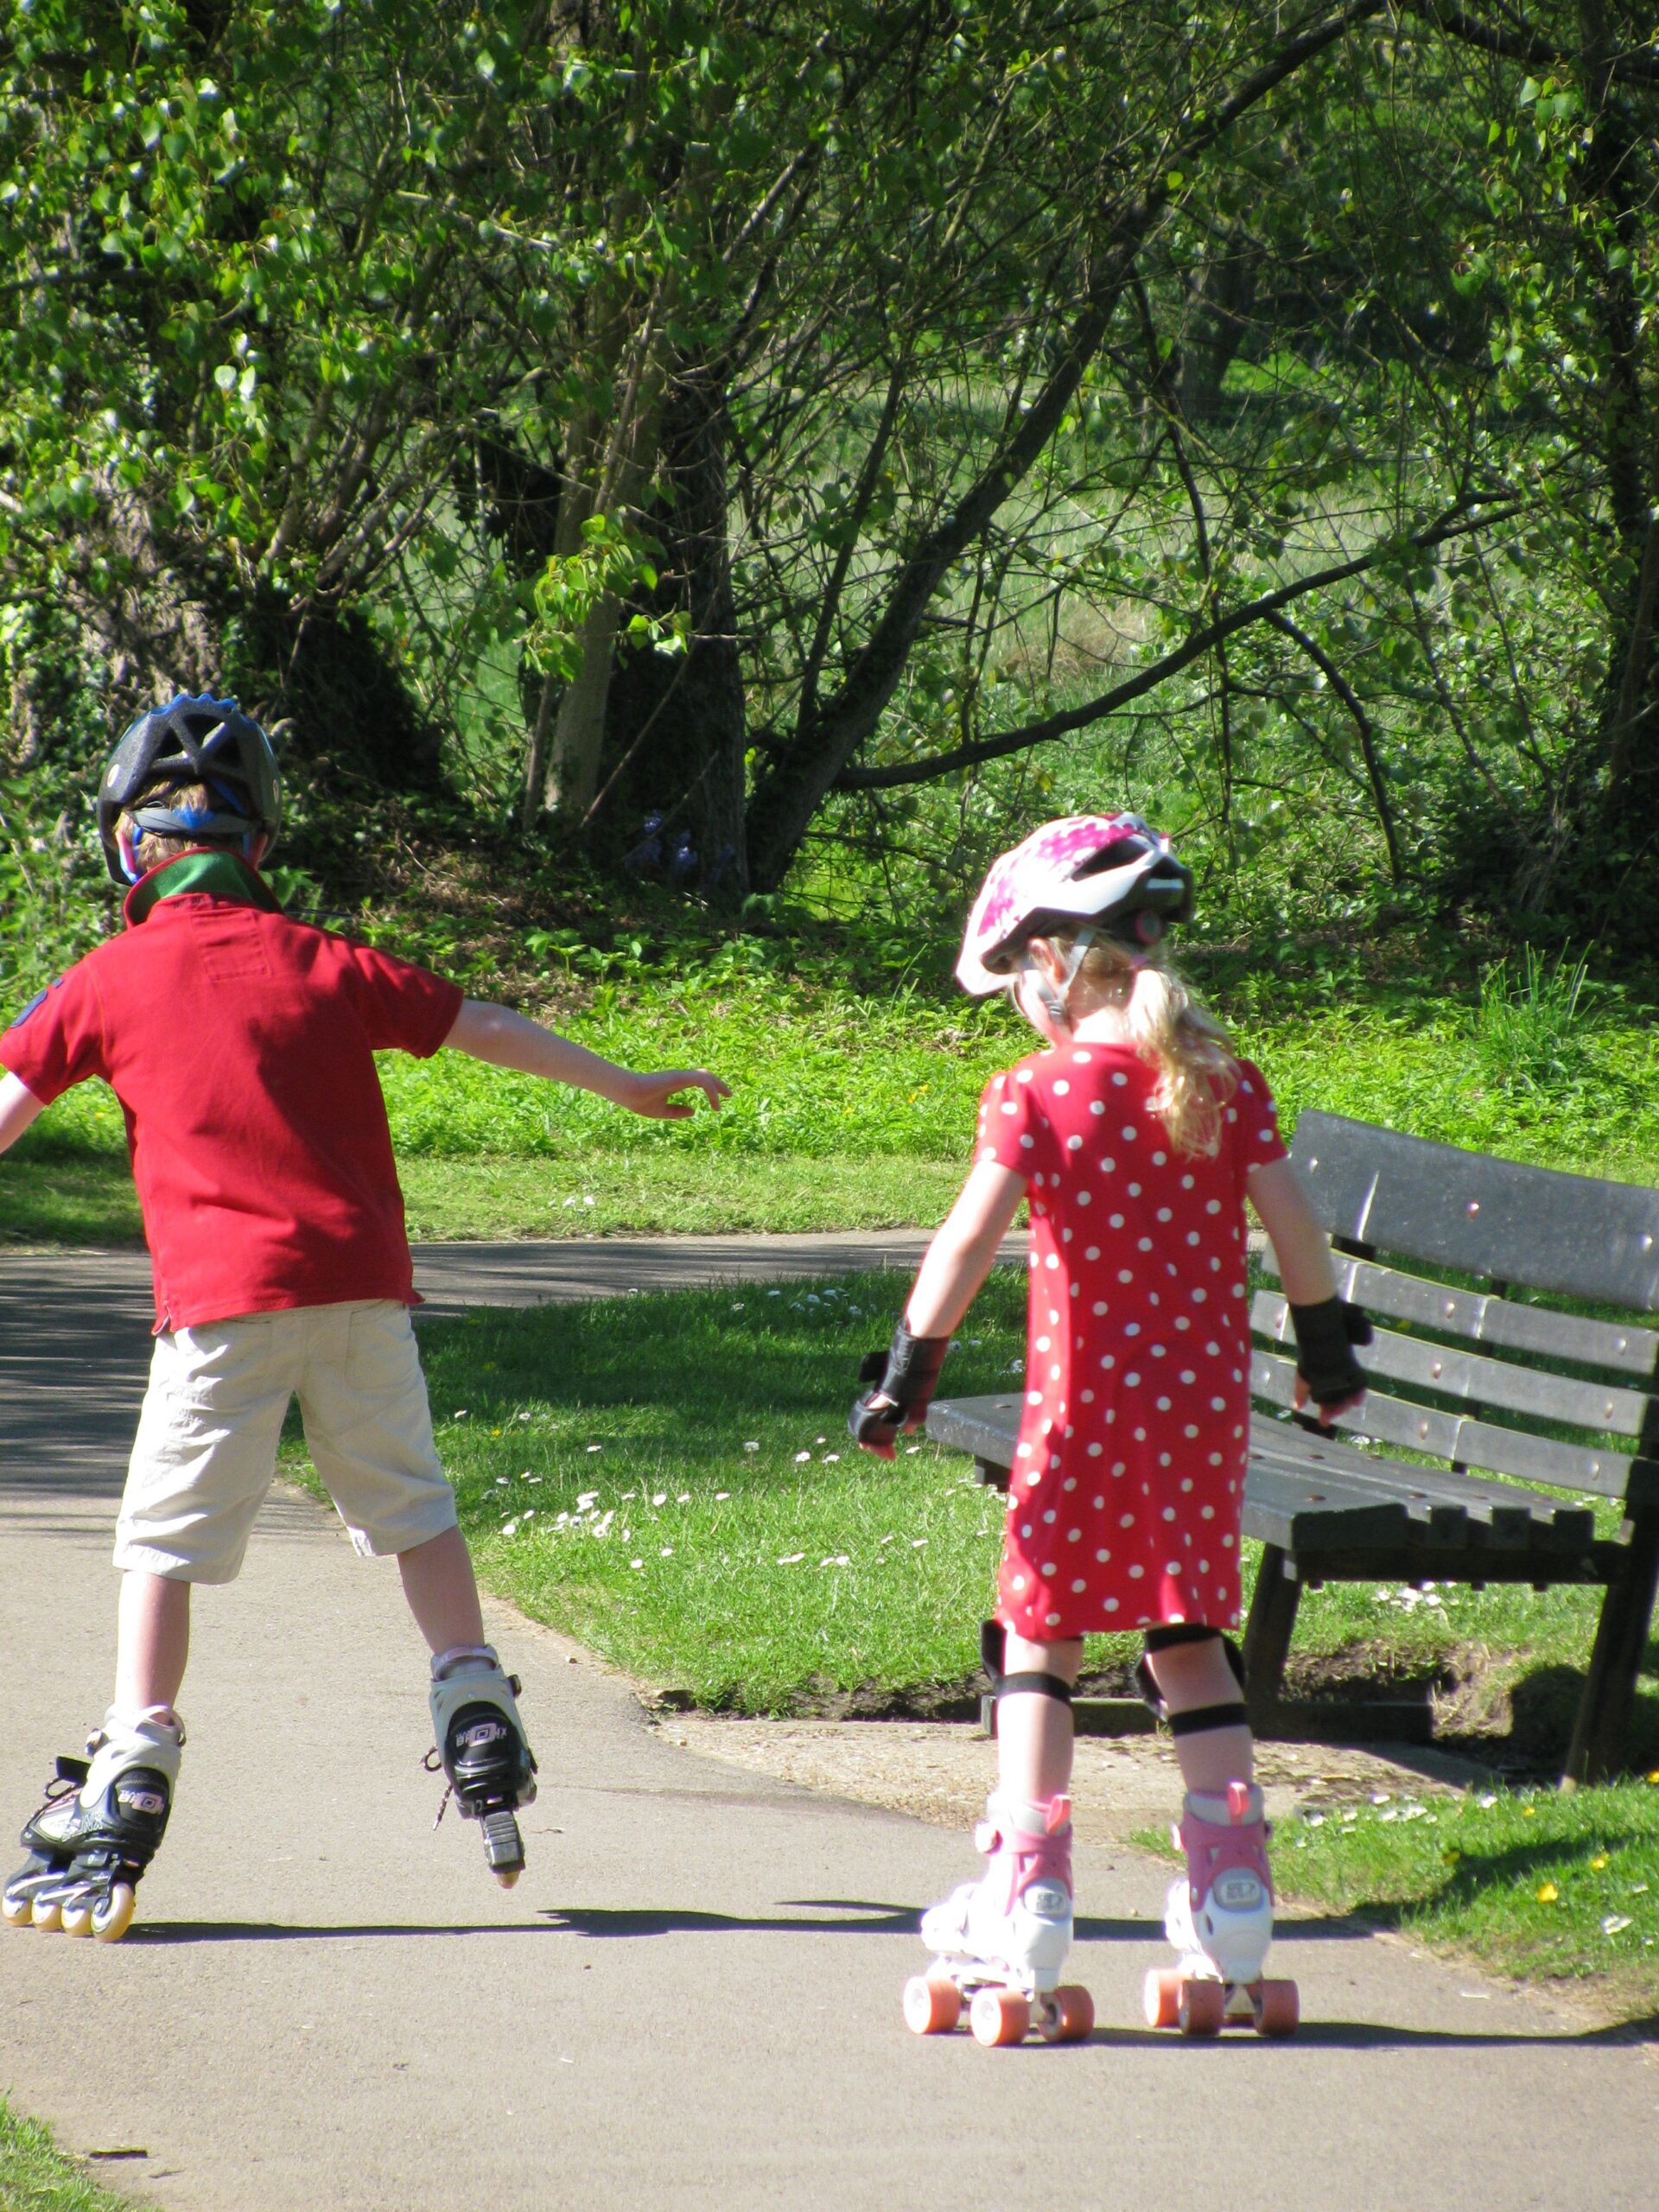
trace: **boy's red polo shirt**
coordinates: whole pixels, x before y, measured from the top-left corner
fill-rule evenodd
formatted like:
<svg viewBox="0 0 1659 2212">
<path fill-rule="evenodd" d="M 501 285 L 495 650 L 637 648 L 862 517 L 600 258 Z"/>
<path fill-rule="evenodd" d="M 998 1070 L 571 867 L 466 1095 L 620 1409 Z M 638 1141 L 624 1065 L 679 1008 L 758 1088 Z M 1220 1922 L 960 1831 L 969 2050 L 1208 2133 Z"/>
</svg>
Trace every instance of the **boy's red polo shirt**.
<svg viewBox="0 0 1659 2212">
<path fill-rule="evenodd" d="M 153 1268 L 158 1329 L 187 1327 L 252 1313 L 371 1298 L 416 1303 L 400 1190 L 372 1052 L 391 1047 L 428 1058 L 443 1045 L 464 1003 L 460 987 L 423 969 L 284 916 L 258 875 L 230 855 L 193 853 L 162 865 L 135 886 L 126 902 L 127 930 L 81 960 L 0 1035 L 0 1063 L 45 1104 L 86 1077 L 103 1077 L 120 1100 Z"/>
</svg>

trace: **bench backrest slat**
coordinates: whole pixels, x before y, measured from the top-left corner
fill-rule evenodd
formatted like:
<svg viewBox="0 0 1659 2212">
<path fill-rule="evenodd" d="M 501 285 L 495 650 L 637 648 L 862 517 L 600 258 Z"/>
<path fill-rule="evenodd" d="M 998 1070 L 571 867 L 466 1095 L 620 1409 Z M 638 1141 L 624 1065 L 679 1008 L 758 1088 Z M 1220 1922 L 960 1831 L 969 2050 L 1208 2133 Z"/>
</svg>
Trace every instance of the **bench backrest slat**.
<svg viewBox="0 0 1659 2212">
<path fill-rule="evenodd" d="M 1360 1355 L 1366 1371 L 1440 1397 L 1462 1401 L 1476 1408 L 1503 1411 L 1634 1438 L 1643 1433 L 1649 1401 L 1644 1393 L 1574 1379 L 1546 1369 L 1527 1367 L 1378 1328 L 1373 1341 Z M 1256 1332 L 1294 1348 L 1287 1303 L 1278 1294 L 1262 1292 L 1252 1301 L 1252 1325 Z"/>
<path fill-rule="evenodd" d="M 1370 1314 L 1403 1320 L 1478 1344 L 1649 1380 L 1659 1377 L 1659 1331 L 1565 1313 L 1554 1308 L 1509 1301 L 1493 1294 L 1456 1287 L 1338 1254 L 1335 1256 L 1339 1294 L 1361 1304 Z M 1266 1272 L 1274 1274 L 1270 1245 L 1265 1255 Z"/>
<path fill-rule="evenodd" d="M 1611 1498 L 1624 1497 L 1633 1460 L 1630 1455 L 1580 1446 L 1400 1399 L 1372 1389 L 1359 1408 L 1338 1417 L 1338 1427 L 1446 1461 Z M 1251 1391 L 1280 1407 L 1294 1404 L 1294 1362 L 1258 1351 L 1252 1359 Z"/>
<path fill-rule="evenodd" d="M 1659 1192 L 1513 1163 L 1310 1109 L 1298 1120 L 1292 1153 L 1308 1179 L 1319 1218 L 1331 1235 L 1392 1254 L 1546 1292 L 1609 1302 L 1634 1311 L 1659 1313 Z"/>
</svg>

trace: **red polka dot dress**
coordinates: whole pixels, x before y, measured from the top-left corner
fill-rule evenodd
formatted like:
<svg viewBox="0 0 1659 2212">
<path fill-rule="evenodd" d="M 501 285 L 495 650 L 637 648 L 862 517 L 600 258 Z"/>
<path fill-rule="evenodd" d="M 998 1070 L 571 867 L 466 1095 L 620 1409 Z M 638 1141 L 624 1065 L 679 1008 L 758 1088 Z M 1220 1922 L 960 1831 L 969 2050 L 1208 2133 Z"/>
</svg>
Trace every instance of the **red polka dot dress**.
<svg viewBox="0 0 1659 2212">
<path fill-rule="evenodd" d="M 1243 1060 L 1213 1160 L 1179 1153 L 1151 1103 L 1158 1072 L 1126 1045 L 1078 1042 L 1032 1054 L 988 1085 L 982 1100 L 977 1159 L 995 1161 L 1027 1179 L 1031 1207 L 1031 1276 L 1025 1408 L 1012 1475 L 997 1614 L 1003 1625 L 1035 1642 L 1180 1622 L 1229 1627 L 1238 1619 L 1240 1520 L 1247 1446 L 1249 1357 L 1244 1201 L 1247 1173 L 1285 1155 L 1272 1097 L 1258 1069 Z"/>
</svg>

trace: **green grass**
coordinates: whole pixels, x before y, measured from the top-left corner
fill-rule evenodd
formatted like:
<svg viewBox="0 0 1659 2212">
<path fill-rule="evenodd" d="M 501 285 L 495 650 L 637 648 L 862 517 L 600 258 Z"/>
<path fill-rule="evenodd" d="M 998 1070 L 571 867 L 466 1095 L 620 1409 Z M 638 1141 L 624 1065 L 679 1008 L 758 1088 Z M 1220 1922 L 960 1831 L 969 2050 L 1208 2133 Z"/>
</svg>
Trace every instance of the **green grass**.
<svg viewBox="0 0 1659 2212">
<path fill-rule="evenodd" d="M 131 2199 L 115 2196 L 87 2177 L 79 2164 L 59 2151 L 48 2129 L 18 2115 L 3 2097 L 0 2097 L 0 2204 L 6 2212 L 131 2212 Z"/>
<path fill-rule="evenodd" d="M 921 1442 L 887 1467 L 855 1451 L 842 1426 L 861 1354 L 885 1340 L 909 1284 L 892 1272 L 804 1286 L 711 1289 L 423 1321 L 420 1330 L 440 1447 L 456 1484 L 462 1523 L 492 1583 L 536 1617 L 589 1642 L 636 1676 L 684 1690 L 702 1705 L 751 1712 L 802 1711 L 827 1693 L 892 1694 L 964 1679 L 976 1664 L 976 1625 L 991 1592 L 1001 1504 L 977 1487 L 968 1460 Z M 1445 1586 L 1425 1593 L 1368 1582 L 1306 1593 L 1298 1628 L 1297 1660 L 1350 1661 L 1368 1674 L 1421 1677 L 1478 1663 L 1491 1710 L 1461 1724 L 1497 1727 L 1503 1702 L 1564 1693 L 1561 1737 L 1593 1629 L 1599 1592 Z M 1024 1270 L 997 1268 L 971 1313 L 944 1375 L 955 1396 L 1011 1387 L 1024 1350 Z M 1659 1696 L 1643 1694 L 1637 1726 L 1659 1758 Z M 1135 1640 L 1100 1638 L 1093 1663 L 1122 1663 Z"/>
<path fill-rule="evenodd" d="M 1647 1777 L 1573 1793 L 1489 1788 L 1420 1796 L 1373 1792 L 1370 1802 L 1310 1805 L 1275 1826 L 1274 1866 L 1281 1893 L 1404 1932 L 1427 1946 L 1474 1958 L 1496 1971 L 1532 1980 L 1595 1982 L 1598 2000 L 1621 2018 L 1650 2017 L 1659 2009 L 1659 1769 Z M 1170 1856 L 1167 1831 L 1148 1831 L 1135 1840 Z"/>
<path fill-rule="evenodd" d="M 896 989 L 879 999 L 790 975 L 734 977 L 712 963 L 598 985 L 552 1016 L 569 1033 L 608 1056 L 645 1065 L 711 1065 L 734 1085 L 727 1109 L 680 1124 L 645 1123 L 596 1100 L 444 1052 L 426 1064 L 387 1055 L 382 1073 L 415 1233 L 426 1236 L 557 1236 L 575 1231 L 842 1228 L 937 1223 L 964 1166 L 980 1088 L 1033 1042 L 1009 1009 Z M 1241 1044 L 1262 1060 L 1278 1091 L 1287 1129 L 1303 1108 L 1318 1106 L 1427 1136 L 1586 1173 L 1659 1184 L 1659 1044 L 1649 1022 L 1611 996 L 1574 995 L 1573 975 L 1535 967 L 1510 979 L 1490 977 L 1480 1005 L 1428 987 L 1363 988 L 1288 1012 L 1263 976 L 1237 978 L 1230 988 Z M 102 1085 L 86 1084 L 56 1104 L 0 1167 L 0 1236 L 37 1243 L 134 1242 L 137 1233 L 118 1108 Z"/>
</svg>

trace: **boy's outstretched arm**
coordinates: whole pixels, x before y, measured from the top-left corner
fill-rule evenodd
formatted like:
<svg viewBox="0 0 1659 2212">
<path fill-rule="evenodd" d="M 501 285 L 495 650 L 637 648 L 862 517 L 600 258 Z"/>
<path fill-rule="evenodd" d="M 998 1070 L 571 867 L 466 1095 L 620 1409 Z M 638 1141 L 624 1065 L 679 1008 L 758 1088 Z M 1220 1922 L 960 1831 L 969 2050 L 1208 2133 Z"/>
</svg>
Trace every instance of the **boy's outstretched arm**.
<svg viewBox="0 0 1659 2212">
<path fill-rule="evenodd" d="M 674 1094 L 699 1088 L 715 1109 L 730 1093 L 728 1084 L 702 1069 L 639 1072 L 615 1065 L 508 1007 L 467 999 L 444 1044 L 479 1059 L 590 1091 L 639 1115 L 663 1119 L 685 1118 L 694 1111 L 691 1103 L 677 1101 Z"/>
<path fill-rule="evenodd" d="M 45 1109 L 43 1105 L 16 1077 L 8 1073 L 0 1077 L 0 1153 L 8 1149 Z"/>
<path fill-rule="evenodd" d="M 890 1351 L 867 1360 L 861 1378 L 876 1385 L 856 1402 L 849 1421 L 851 1433 L 862 1447 L 886 1459 L 894 1457 L 893 1437 L 922 1426 L 951 1332 L 960 1325 L 990 1268 L 1026 1191 L 1026 1179 L 991 1161 L 974 1166 L 947 1217 L 930 1243 Z"/>
</svg>

